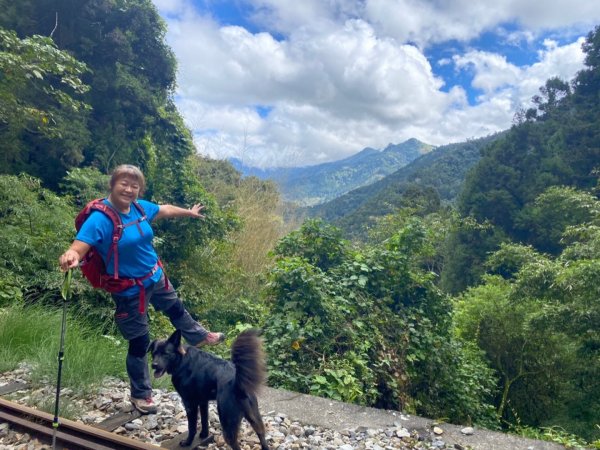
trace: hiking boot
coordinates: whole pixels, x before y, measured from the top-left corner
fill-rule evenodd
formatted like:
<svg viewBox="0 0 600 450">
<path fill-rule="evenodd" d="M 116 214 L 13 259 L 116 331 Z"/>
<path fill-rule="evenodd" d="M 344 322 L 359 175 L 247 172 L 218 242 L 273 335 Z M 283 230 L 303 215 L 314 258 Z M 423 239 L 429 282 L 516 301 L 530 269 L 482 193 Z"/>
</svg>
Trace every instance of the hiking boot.
<svg viewBox="0 0 600 450">
<path fill-rule="evenodd" d="M 206 336 L 204 340 L 197 344 L 196 347 L 201 347 L 206 345 L 210 345 L 210 346 L 219 344 L 225 340 L 225 336 L 224 333 L 218 332 L 209 332 Z"/>
<path fill-rule="evenodd" d="M 157 413 L 158 409 L 151 396 L 145 399 L 137 399 L 130 396 L 130 400 L 133 405 L 140 413 L 145 414 L 153 414 Z"/>
</svg>

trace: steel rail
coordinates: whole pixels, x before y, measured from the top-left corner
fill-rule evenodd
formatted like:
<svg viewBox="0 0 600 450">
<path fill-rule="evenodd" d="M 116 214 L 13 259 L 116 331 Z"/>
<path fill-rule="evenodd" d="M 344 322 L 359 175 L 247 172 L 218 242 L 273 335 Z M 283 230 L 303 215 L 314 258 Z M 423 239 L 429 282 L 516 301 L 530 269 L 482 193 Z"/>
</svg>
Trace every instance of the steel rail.
<svg viewBox="0 0 600 450">
<path fill-rule="evenodd" d="M 127 438 L 101 429 L 79 423 L 66 419 L 60 418 L 56 435 L 57 443 L 70 449 L 109 450 L 156 450 L 162 447 Z M 28 430 L 31 434 L 44 439 L 51 439 L 54 433 L 54 429 L 52 425 L 54 419 L 53 415 L 0 398 L 0 421 L 11 423 L 19 428 Z"/>
</svg>

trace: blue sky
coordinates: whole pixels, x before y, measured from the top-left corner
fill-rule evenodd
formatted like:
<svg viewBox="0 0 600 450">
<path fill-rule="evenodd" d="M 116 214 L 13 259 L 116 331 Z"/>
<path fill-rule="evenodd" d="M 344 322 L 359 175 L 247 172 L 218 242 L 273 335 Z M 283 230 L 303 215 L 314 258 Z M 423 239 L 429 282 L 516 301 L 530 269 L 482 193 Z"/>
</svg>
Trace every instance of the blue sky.
<svg viewBox="0 0 600 450">
<path fill-rule="evenodd" d="M 569 81 L 584 66 L 581 45 L 585 36 L 600 22 L 600 0 L 578 0 L 410 0 L 153 0 L 168 26 L 167 41 L 178 58 L 178 86 L 175 100 L 194 136 L 198 152 L 216 158 L 237 157 L 247 164 L 264 167 L 312 165 L 347 157 L 367 147 L 381 148 L 413 137 L 436 146 L 485 135 L 508 128 L 517 109 L 525 107 L 547 79 L 556 76 Z"/>
</svg>

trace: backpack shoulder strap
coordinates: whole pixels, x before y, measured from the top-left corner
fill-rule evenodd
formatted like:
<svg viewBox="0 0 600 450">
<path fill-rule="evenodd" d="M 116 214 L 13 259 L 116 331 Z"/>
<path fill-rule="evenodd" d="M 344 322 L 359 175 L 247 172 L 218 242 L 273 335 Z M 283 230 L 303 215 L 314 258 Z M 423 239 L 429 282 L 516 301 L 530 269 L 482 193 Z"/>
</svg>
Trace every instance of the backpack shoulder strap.
<svg viewBox="0 0 600 450">
<path fill-rule="evenodd" d="M 134 206 L 138 211 L 141 217 L 140 216 L 139 222 L 146 220 L 147 218 L 145 211 L 140 203 L 134 200 L 132 203 Z"/>
<path fill-rule="evenodd" d="M 111 220 L 113 227 L 111 242 L 107 256 L 107 261 L 110 260 L 111 256 L 114 256 L 114 278 L 118 280 L 118 249 L 117 245 L 123 233 L 123 225 L 119 213 L 110 205 L 104 202 L 105 198 L 99 198 L 89 202 L 78 215 L 75 221 L 76 229 L 79 230 L 84 222 L 90 216 L 93 211 L 99 211 L 103 213 Z"/>
<path fill-rule="evenodd" d="M 116 231 L 120 236 L 122 233 L 122 222 L 121 217 L 117 211 L 110 204 L 104 203 L 103 199 L 99 199 L 101 200 L 93 205 L 93 210 L 101 211 L 110 218 L 114 228 L 113 235 Z"/>
</svg>

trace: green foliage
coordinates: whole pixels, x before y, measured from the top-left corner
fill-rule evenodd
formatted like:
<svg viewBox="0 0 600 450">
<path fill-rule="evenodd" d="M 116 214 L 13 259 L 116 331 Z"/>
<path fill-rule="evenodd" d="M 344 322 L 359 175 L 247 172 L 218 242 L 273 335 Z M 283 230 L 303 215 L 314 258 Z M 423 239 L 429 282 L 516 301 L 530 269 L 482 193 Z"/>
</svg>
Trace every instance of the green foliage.
<svg viewBox="0 0 600 450">
<path fill-rule="evenodd" d="M 572 349 L 559 335 L 547 335 L 543 329 L 536 328 L 533 323 L 537 315 L 539 306 L 535 300 L 527 299 L 511 300 L 509 283 L 499 278 L 489 277 L 484 285 L 468 290 L 456 304 L 456 315 L 457 325 L 461 337 L 476 344 L 484 350 L 491 365 L 499 373 L 501 394 L 498 400 L 498 416 L 504 417 L 509 399 L 513 407 L 519 400 L 510 396 L 515 383 L 526 377 L 543 379 L 545 383 L 537 385 L 536 392 L 540 410 L 542 405 L 547 409 L 551 407 L 552 394 L 556 392 L 558 379 L 552 377 L 548 380 L 547 373 L 556 373 L 567 359 Z M 531 411 L 533 415 L 542 411 Z"/>
<path fill-rule="evenodd" d="M 532 263 L 538 259 L 540 255 L 530 246 L 525 246 L 517 244 L 507 243 L 502 243 L 497 251 L 490 255 L 484 265 L 487 269 L 488 273 L 500 275 L 505 279 L 512 278 L 517 275 L 520 270 L 526 265 Z"/>
<path fill-rule="evenodd" d="M 567 432 L 562 428 L 557 426 L 536 428 L 520 425 L 515 425 L 510 428 L 511 432 L 527 438 L 554 442 L 563 446 L 568 449 L 595 449 L 600 448 L 600 440 L 590 444 L 584 439 L 576 435 Z"/>
<path fill-rule="evenodd" d="M 3 73 L 0 86 L 0 93 L 2 100 L 0 108 L 0 122 L 8 126 L 17 124 L 50 137 L 60 137 L 60 132 L 55 115 L 59 107 L 77 112 L 86 108 L 85 104 L 71 97 L 66 90 L 70 89 L 73 94 L 82 94 L 90 89 L 78 78 L 85 72 L 86 66 L 66 53 L 57 49 L 52 39 L 40 35 L 20 40 L 14 31 L 0 29 L 0 68 Z M 47 110 L 41 109 L 34 102 L 41 96 L 45 98 Z M 55 79 L 64 90 L 56 89 L 53 83 Z M 30 104 L 23 102 L 24 98 L 30 100 Z"/>
<path fill-rule="evenodd" d="M 204 245 L 197 246 L 178 273 L 181 288 L 180 293 L 199 318 L 214 329 L 225 330 L 237 324 L 260 324 L 265 314 L 264 300 L 259 296 L 265 282 L 264 275 L 265 268 L 270 262 L 268 255 L 278 241 L 293 225 L 284 223 L 282 219 L 285 210 L 279 199 L 279 195 L 272 182 L 265 182 L 253 177 L 243 178 L 227 162 L 195 157 L 192 161 L 192 168 L 196 177 L 221 206 L 222 213 L 230 225 L 225 240 L 213 238 Z"/>
<path fill-rule="evenodd" d="M 56 295 L 62 279 L 57 269 L 57 259 L 69 242 L 66 231 L 73 227 L 73 209 L 62 199 L 50 191 L 41 187 L 39 180 L 24 175 L 19 177 L 4 175 L 0 177 L 0 263 L 3 268 L 13 273 L 22 284 L 22 288 L 28 298 L 35 298 L 48 295 L 45 291 L 56 289 Z"/>
<path fill-rule="evenodd" d="M 531 242 L 533 246 L 543 252 L 558 254 L 562 249 L 561 241 L 563 233 L 569 225 L 576 225 L 590 220 L 597 211 L 593 211 L 595 198 L 592 194 L 569 187 L 552 186 L 540 194 L 530 206 L 521 210 L 516 219 L 516 226 L 524 230 L 528 230 L 527 241 Z"/>
<path fill-rule="evenodd" d="M 456 321 L 460 336 L 479 345 L 484 350 L 491 365 L 497 372 L 501 382 L 502 394 L 498 401 L 498 413 L 509 422 L 520 420 L 531 426 L 550 426 L 559 423 L 569 432 L 590 439 L 599 439 L 598 430 L 593 429 L 593 422 L 599 413 L 598 381 L 600 377 L 600 334 L 597 324 L 600 319 L 600 309 L 597 301 L 600 270 L 597 248 L 600 237 L 600 202 L 583 192 L 560 188 L 541 195 L 540 199 L 563 194 L 571 199 L 585 200 L 586 214 L 577 216 L 581 202 L 573 202 L 575 217 L 591 217 L 589 221 L 568 227 L 561 242 L 566 247 L 556 258 L 536 252 L 530 247 L 514 244 L 504 245 L 488 260 L 488 267 L 498 275 L 484 277 L 482 285 L 470 289 L 456 301 Z"/>
<path fill-rule="evenodd" d="M 0 28 L 0 112 L 1 172 L 15 174 L 24 171 L 45 179 L 60 176 L 66 167 L 80 163 L 83 159 L 82 148 L 88 141 L 88 134 L 85 128 L 89 106 L 79 99 L 90 88 L 79 79 L 87 70 L 85 65 L 64 51 L 59 50 L 50 38 L 35 35 L 20 40 L 15 32 Z"/>
<path fill-rule="evenodd" d="M 3 14 L 0 18 L 0 26 L 15 30 L 19 36 L 45 35 L 56 25 L 53 36 L 61 51 L 52 46 L 54 52 L 72 59 L 61 63 L 69 77 L 64 80 L 78 88 L 75 77 L 80 75 L 90 88 L 81 99 L 92 108 L 90 114 L 76 113 L 68 115 L 68 108 L 62 108 L 55 115 L 61 127 L 62 140 L 48 139 L 11 134 L 9 139 L 2 139 L 24 155 L 30 155 L 30 159 L 10 160 L 4 166 L 9 173 L 18 173 L 24 170 L 44 180 L 45 185 L 55 187 L 66 171 L 82 164 L 96 166 L 107 174 L 116 164 L 127 163 L 136 164 L 144 170 L 150 169 L 156 154 L 171 153 L 173 141 L 164 138 L 172 129 L 174 110 L 171 103 L 171 96 L 175 83 L 175 60 L 172 52 L 165 43 L 166 26 L 150 0 L 111 0 L 87 1 L 75 9 L 70 0 L 24 0 L 16 3 L 1 0 Z M 48 103 L 32 89 L 16 92 L 18 99 L 32 98 Z M 23 41 L 50 45 L 50 38 L 27 37 Z M 62 101 L 68 100 L 57 87 L 61 84 L 57 82 L 53 86 Z M 41 80 L 33 73 L 31 80 L 39 84 Z M 187 145 L 187 155 L 193 154 L 193 146 Z M 48 165 L 48 158 L 55 155 L 57 160 Z M 35 140 L 35 151 L 31 150 L 31 139 Z M 44 77 L 44 71 L 35 69 Z"/>
<path fill-rule="evenodd" d="M 282 256 L 288 256 L 297 255 L 305 259 L 311 264 L 325 271 L 339 264 L 344 258 L 344 243 L 341 239 L 341 234 L 340 230 L 332 226 L 326 224 L 320 220 L 308 220 L 303 225 L 299 232 L 291 233 L 280 241 L 275 249 L 276 253 Z"/>
<path fill-rule="evenodd" d="M 432 274 L 424 270 L 418 262 L 418 255 L 426 251 L 428 231 L 421 220 L 412 218 L 383 244 L 359 251 L 351 249 L 339 236 L 339 231 L 320 221 L 308 221 L 299 230 L 288 235 L 276 249 L 276 262 L 269 274 L 267 300 L 270 310 L 264 322 L 271 383 L 286 388 L 369 405 L 407 410 L 433 416 L 449 417 L 455 421 L 473 421 L 492 425 L 491 409 L 486 399 L 490 397 L 493 383 L 490 373 L 477 351 L 464 347 L 451 336 L 448 298 L 436 288 Z M 338 257 L 334 264 L 322 255 L 331 255 L 331 248 L 336 249 Z M 313 247 L 314 242 L 325 243 Z"/>
<path fill-rule="evenodd" d="M 461 217 L 453 223 L 448 233 L 442 249 L 444 263 L 440 281 L 440 285 L 443 290 L 451 294 L 457 294 L 465 290 L 469 286 L 478 284 L 480 276 L 485 272 L 485 262 L 492 251 L 506 239 L 503 233 L 488 222 L 480 223 L 470 217 Z"/>
<path fill-rule="evenodd" d="M 58 269 L 58 258 L 70 244 L 74 236 L 74 219 L 77 210 L 65 199 L 42 187 L 39 180 L 25 175 L 19 176 L 0 175 L 0 276 L 3 295 L 14 295 L 14 302 L 23 299 L 29 303 L 43 302 L 52 303 L 60 300 L 61 273 Z M 112 303 L 108 295 L 100 291 L 93 290 L 77 272 L 73 285 L 74 298 L 78 310 L 100 329 L 107 330 L 112 322 Z"/>
<path fill-rule="evenodd" d="M 102 173 L 95 168 L 90 167 L 84 168 L 75 168 L 67 172 L 60 185 L 62 192 L 72 198 L 75 205 L 81 208 L 88 202 L 94 199 L 105 197 L 108 190 L 110 177 Z"/>
<path fill-rule="evenodd" d="M 9 305 L 22 303 L 23 299 L 23 287 L 17 276 L 12 272 L 4 268 L 0 268 L 0 307 L 4 307 Z"/>
</svg>

